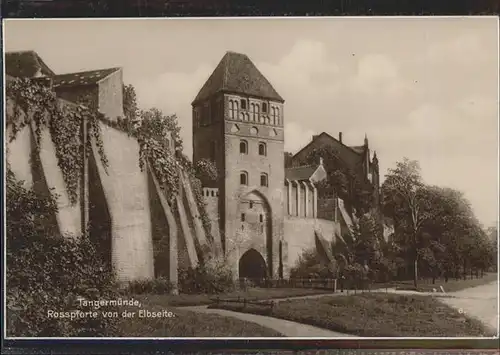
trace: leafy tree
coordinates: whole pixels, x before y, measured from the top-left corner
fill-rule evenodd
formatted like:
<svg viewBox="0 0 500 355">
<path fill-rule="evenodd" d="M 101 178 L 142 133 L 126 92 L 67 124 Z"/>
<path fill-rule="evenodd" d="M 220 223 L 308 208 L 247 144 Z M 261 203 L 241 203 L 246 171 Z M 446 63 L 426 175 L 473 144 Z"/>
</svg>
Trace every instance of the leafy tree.
<svg viewBox="0 0 500 355">
<path fill-rule="evenodd" d="M 426 198 L 425 200 L 426 187 L 422 181 L 419 163 L 405 158 L 402 162 L 398 162 L 395 169 L 390 169 L 382 186 L 383 211 L 395 221 L 395 229 L 405 246 L 407 256 L 412 262 L 414 270 L 413 276 L 414 286 L 417 287 L 418 273 L 419 246 L 421 242 L 422 225 L 429 217 L 425 208 Z"/>
<path fill-rule="evenodd" d="M 140 113 L 137 102 L 137 97 L 134 85 L 128 84 L 130 85 L 122 85 L 123 97 L 123 110 L 125 117 L 125 121 L 131 125 L 131 127 L 136 127 L 139 123 L 141 118 Z"/>
<path fill-rule="evenodd" d="M 48 311 L 67 312 L 75 310 L 88 311 L 79 306 L 77 298 L 81 297 L 89 300 L 116 299 L 118 295 L 114 282 L 114 277 L 107 264 L 101 259 L 96 244 L 85 236 L 63 236 L 56 234 L 49 228 L 57 211 L 56 197 L 52 196 L 41 197 L 31 189 L 26 189 L 21 181 L 17 181 L 12 172 L 8 169 L 6 180 L 6 249 L 7 328 L 9 336 L 103 336 L 115 335 L 116 319 L 99 316 L 95 318 L 86 317 L 74 319 L 50 317 Z M 104 307 L 98 311 L 109 311 L 115 309 Z"/>
<path fill-rule="evenodd" d="M 216 166 L 214 162 L 208 159 L 203 158 L 197 161 L 194 168 L 195 170 L 196 176 L 200 179 L 204 186 L 211 186 L 217 181 L 218 177 L 218 171 Z"/>
</svg>

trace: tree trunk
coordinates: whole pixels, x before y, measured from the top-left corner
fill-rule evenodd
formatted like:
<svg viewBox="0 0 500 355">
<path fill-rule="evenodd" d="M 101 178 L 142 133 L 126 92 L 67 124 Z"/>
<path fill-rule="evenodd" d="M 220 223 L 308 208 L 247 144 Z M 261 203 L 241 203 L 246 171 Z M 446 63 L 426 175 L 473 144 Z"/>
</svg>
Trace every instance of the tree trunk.
<svg viewBox="0 0 500 355">
<path fill-rule="evenodd" d="M 419 256 L 415 255 L 414 262 L 414 270 L 413 279 L 415 288 L 417 287 L 418 277 L 418 257 Z"/>
</svg>

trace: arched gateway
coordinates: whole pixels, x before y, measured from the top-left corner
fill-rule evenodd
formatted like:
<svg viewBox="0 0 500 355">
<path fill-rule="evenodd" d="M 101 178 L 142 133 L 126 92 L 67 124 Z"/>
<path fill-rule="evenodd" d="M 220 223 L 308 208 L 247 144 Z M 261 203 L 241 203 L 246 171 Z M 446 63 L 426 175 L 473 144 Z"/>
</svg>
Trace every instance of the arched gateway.
<svg viewBox="0 0 500 355">
<path fill-rule="evenodd" d="M 243 254 L 239 261 L 239 265 L 238 269 L 240 278 L 259 279 L 265 278 L 267 274 L 267 269 L 265 261 L 261 254 L 253 248 Z"/>
<path fill-rule="evenodd" d="M 239 234 L 241 235 L 239 248 L 241 257 L 240 257 L 238 270 L 240 278 L 264 278 L 272 274 L 272 235 L 271 210 L 266 199 L 260 192 L 255 190 L 242 197 L 239 204 L 240 222 L 240 227 Z"/>
</svg>

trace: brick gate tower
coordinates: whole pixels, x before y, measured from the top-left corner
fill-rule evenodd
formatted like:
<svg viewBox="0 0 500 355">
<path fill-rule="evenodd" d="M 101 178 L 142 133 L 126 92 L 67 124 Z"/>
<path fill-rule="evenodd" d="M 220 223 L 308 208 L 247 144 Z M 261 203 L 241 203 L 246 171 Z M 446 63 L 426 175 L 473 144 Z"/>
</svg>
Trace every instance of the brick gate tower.
<svg viewBox="0 0 500 355">
<path fill-rule="evenodd" d="M 219 171 L 219 179 L 215 187 L 219 189 L 219 208 L 221 239 L 224 252 L 228 259 L 235 276 L 252 278 L 281 277 L 284 263 L 283 248 L 284 210 L 283 206 L 284 162 L 284 116 L 283 112 L 284 100 L 246 55 L 232 52 L 227 52 L 199 92 L 192 104 L 193 126 L 193 162 L 204 158 L 214 161 Z"/>
</svg>

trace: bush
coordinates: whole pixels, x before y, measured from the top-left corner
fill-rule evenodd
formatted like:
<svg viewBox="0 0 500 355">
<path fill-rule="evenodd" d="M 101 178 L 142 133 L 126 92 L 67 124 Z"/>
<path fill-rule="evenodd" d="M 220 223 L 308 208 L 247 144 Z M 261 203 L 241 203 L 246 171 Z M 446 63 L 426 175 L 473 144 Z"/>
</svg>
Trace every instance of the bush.
<svg viewBox="0 0 500 355">
<path fill-rule="evenodd" d="M 74 319 L 48 317 L 48 311 L 65 312 L 79 309 L 84 312 L 92 310 L 80 306 L 77 298 L 84 298 L 90 300 L 110 300 L 117 299 L 117 293 L 114 283 L 114 276 L 102 261 L 93 243 L 89 239 L 69 236 L 65 237 L 51 233 L 49 228 L 57 210 L 54 197 L 38 197 L 34 191 L 23 188 L 22 183 L 17 181 L 9 170 L 7 176 L 6 212 L 7 252 L 6 286 L 7 290 L 7 332 L 9 336 L 104 336 L 114 333 L 117 318 L 105 318 L 100 315 L 96 318 L 89 317 Z M 98 312 L 112 309 L 103 307 Z"/>
<path fill-rule="evenodd" d="M 172 287 L 171 282 L 167 279 L 163 277 L 161 277 L 151 280 L 138 280 L 129 282 L 127 287 L 125 293 L 142 294 L 167 294 L 171 291 Z"/>
<path fill-rule="evenodd" d="M 290 271 L 290 278 L 307 278 L 316 279 L 320 278 L 324 279 L 328 278 L 332 278 L 333 274 L 331 269 L 327 266 L 323 264 L 318 255 L 315 249 L 309 249 L 302 252 L 297 263 Z"/>
<path fill-rule="evenodd" d="M 202 294 L 200 293 L 215 294 L 232 291 L 235 286 L 231 272 L 223 261 L 211 260 L 205 263 L 201 263 L 195 268 L 189 268 L 180 272 L 179 279 L 179 292 L 187 294 Z"/>
</svg>

